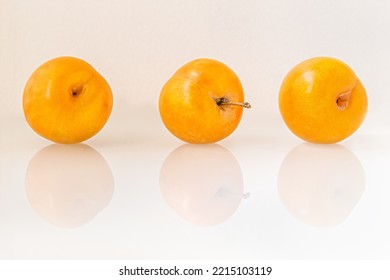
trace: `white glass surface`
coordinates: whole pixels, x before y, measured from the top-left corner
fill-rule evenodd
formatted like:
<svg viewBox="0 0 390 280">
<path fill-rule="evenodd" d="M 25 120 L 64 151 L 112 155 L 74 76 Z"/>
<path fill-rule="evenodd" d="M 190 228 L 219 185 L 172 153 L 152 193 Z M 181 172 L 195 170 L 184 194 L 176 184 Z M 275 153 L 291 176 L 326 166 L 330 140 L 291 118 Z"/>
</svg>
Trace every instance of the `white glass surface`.
<svg viewBox="0 0 390 280">
<path fill-rule="evenodd" d="M 131 124 L 115 124 L 115 116 L 100 134 L 83 144 L 75 145 L 52 144 L 36 135 L 21 118 L 2 125 L 2 134 L 10 136 L 2 138 L 1 149 L 0 250 L 1 258 L 58 258 L 198 259 L 365 259 L 388 258 L 390 228 L 388 222 L 389 174 L 386 170 L 389 165 L 389 135 L 358 132 L 347 140 L 336 145 L 315 145 L 302 142 L 285 129 L 278 115 L 266 117 L 270 126 L 253 132 L 255 125 L 249 118 L 265 118 L 265 116 L 247 113 L 237 131 L 224 141 L 210 145 L 197 145 L 185 144 L 171 136 L 162 125 L 156 108 L 151 107 L 143 119 L 147 126 L 141 127 Z"/>
</svg>

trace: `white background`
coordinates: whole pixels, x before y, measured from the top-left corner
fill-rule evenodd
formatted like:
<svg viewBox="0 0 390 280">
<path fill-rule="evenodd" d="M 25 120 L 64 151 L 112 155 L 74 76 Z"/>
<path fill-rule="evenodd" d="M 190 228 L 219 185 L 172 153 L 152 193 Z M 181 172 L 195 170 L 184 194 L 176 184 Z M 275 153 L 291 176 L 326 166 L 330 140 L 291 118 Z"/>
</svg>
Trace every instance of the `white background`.
<svg viewBox="0 0 390 280">
<path fill-rule="evenodd" d="M 287 259 L 388 259 L 390 255 L 389 199 L 390 101 L 390 34 L 390 1 L 325 1 L 180 1 L 176 0 L 142 1 L 47 1 L 0 1 L 0 168 L 0 259 Z M 47 152 L 42 151 L 51 144 L 34 133 L 24 120 L 21 103 L 24 85 L 32 71 L 46 60 L 63 55 L 77 56 L 91 63 L 110 83 L 114 94 L 113 113 L 105 128 L 96 136 L 85 143 L 89 147 L 67 147 L 56 145 Z M 314 56 L 334 56 L 348 63 L 362 80 L 369 98 L 369 109 L 365 123 L 354 135 L 337 145 L 305 145 L 287 130 L 278 112 L 277 102 L 279 86 L 286 72 L 302 60 Z M 157 102 L 162 84 L 183 64 L 200 56 L 218 59 L 231 67 L 239 76 L 252 109 L 246 111 L 239 127 L 230 137 L 214 146 L 185 146 L 166 131 L 159 117 Z M 227 187 L 251 194 L 237 205 L 237 193 L 225 196 L 219 209 L 219 197 L 210 200 L 209 190 Z M 161 183 L 163 176 L 185 180 L 179 175 L 186 171 L 189 177 L 184 194 Z M 191 212 L 183 212 L 184 199 L 201 206 Z M 219 224 L 203 226 L 214 214 Z M 183 172 L 162 173 L 166 165 Z M 210 168 L 213 154 L 217 165 Z M 96 176 L 83 176 L 92 172 Z"/>
</svg>

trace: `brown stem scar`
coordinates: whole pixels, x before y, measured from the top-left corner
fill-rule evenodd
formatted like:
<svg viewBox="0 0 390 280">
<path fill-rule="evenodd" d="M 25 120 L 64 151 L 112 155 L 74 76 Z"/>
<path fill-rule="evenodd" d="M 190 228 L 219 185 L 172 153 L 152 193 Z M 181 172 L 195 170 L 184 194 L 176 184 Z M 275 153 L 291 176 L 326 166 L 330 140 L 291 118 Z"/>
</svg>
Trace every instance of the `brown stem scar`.
<svg viewBox="0 0 390 280">
<path fill-rule="evenodd" d="M 344 110 L 348 107 L 351 94 L 351 91 L 347 91 L 349 92 L 345 92 L 338 95 L 336 99 L 336 105 L 339 110 Z"/>
<path fill-rule="evenodd" d="M 83 87 L 81 86 L 77 87 L 73 87 L 71 90 L 71 95 L 72 97 L 76 97 L 80 95 L 83 91 Z"/>
</svg>

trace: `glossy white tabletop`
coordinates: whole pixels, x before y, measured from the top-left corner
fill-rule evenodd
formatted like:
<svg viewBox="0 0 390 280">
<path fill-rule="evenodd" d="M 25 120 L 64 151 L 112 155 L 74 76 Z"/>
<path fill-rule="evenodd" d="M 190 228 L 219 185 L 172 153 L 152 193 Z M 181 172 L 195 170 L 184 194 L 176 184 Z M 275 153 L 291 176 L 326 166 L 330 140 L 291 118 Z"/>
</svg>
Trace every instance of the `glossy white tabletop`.
<svg viewBox="0 0 390 280">
<path fill-rule="evenodd" d="M 304 143 L 291 134 L 278 116 L 264 116 L 246 111 L 240 126 L 228 139 L 212 145 L 195 145 L 185 144 L 176 139 L 163 127 L 156 108 L 152 106 L 143 113 L 134 109 L 138 119 L 121 122 L 122 115 L 114 114 L 102 132 L 81 145 L 64 145 L 52 144 L 36 135 L 20 117 L 1 124 L 0 257 L 8 259 L 109 258 L 152 259 L 353 259 L 373 259 L 389 257 L 390 182 L 389 135 L 378 130 L 369 131 L 365 126 L 345 141 L 334 145 L 316 145 Z"/>
</svg>

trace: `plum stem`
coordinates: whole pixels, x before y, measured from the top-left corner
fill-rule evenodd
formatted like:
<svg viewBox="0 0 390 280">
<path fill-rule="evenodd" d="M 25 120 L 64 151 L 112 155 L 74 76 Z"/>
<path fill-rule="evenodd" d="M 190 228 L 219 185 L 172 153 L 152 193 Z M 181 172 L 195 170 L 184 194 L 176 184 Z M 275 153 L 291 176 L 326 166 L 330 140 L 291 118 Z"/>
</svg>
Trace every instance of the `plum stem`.
<svg viewBox="0 0 390 280">
<path fill-rule="evenodd" d="M 227 105 L 240 106 L 246 108 L 251 108 L 251 104 L 248 102 L 232 102 L 230 101 L 226 98 L 220 98 L 215 100 L 218 106 Z"/>
</svg>

